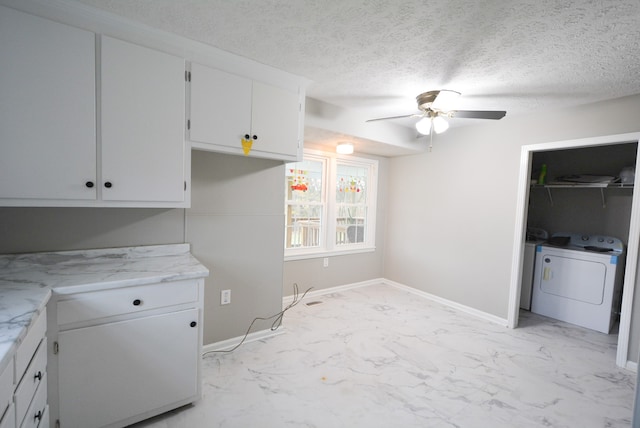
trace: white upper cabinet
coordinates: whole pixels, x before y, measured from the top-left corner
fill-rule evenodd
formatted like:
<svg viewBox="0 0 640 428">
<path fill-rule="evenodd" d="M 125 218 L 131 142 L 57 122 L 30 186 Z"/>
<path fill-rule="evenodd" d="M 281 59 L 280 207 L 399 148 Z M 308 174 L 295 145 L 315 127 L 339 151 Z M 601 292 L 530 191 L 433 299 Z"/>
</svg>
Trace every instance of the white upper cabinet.
<svg viewBox="0 0 640 428">
<path fill-rule="evenodd" d="M 252 99 L 252 138 L 255 134 L 258 138 L 253 144 L 254 150 L 283 154 L 297 159 L 298 149 L 303 147 L 299 137 L 299 127 L 301 111 L 301 107 L 297 94 L 269 85 L 254 80 Z"/>
<path fill-rule="evenodd" d="M 0 6 L 0 206 L 138 207 L 181 208 L 190 206 L 190 148 L 288 161 L 300 160 L 302 156 L 305 80 L 282 71 L 166 33 L 144 27 L 64 2 L 48 2 L 40 0 L 10 1 L 11 7 Z M 186 61 L 192 63 L 188 74 Z"/>
<path fill-rule="evenodd" d="M 249 156 L 288 160 L 296 160 L 301 154 L 301 122 L 302 108 L 299 94 L 285 89 L 255 81 L 195 63 L 191 63 L 190 122 L 189 138 L 193 148 L 239 154 L 246 154 L 242 142 L 246 137 L 252 142 L 248 152 Z"/>
<path fill-rule="evenodd" d="M 96 52 L 96 35 L 91 32 L 0 6 L 0 179 L 0 206 L 90 206 L 179 207 L 188 206 L 188 152 L 185 146 L 185 60 L 163 52 L 105 36 L 98 37 L 99 47 Z"/>
<path fill-rule="evenodd" d="M 0 137 L 0 198 L 75 200 L 96 200 L 95 37 L 93 33 L 0 6 Z"/>
<path fill-rule="evenodd" d="M 185 152 L 184 133 L 185 85 L 185 64 L 184 59 L 162 52 L 109 37 L 101 36 L 101 130 L 102 200 L 110 201 L 182 202 L 185 198 Z"/>
<path fill-rule="evenodd" d="M 193 63 L 191 67 L 190 128 L 189 135 L 192 142 L 211 144 L 242 150 L 241 141 L 251 130 L 252 80 Z"/>
</svg>

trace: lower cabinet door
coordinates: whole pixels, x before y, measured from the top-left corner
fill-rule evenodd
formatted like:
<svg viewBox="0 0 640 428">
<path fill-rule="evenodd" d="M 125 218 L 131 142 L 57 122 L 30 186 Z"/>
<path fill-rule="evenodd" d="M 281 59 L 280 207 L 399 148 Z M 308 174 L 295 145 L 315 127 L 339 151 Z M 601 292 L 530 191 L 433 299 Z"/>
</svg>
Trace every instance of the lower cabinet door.
<svg viewBox="0 0 640 428">
<path fill-rule="evenodd" d="M 60 428 L 79 427 L 90 428 L 106 426 L 189 399 L 196 399 L 199 392 L 198 365 L 199 358 L 198 309 L 182 311 L 60 332 L 58 342 Z"/>
<path fill-rule="evenodd" d="M 16 428 L 15 421 L 15 408 L 13 404 L 10 404 L 8 408 L 6 410 L 4 416 L 0 415 L 0 428 Z"/>
</svg>

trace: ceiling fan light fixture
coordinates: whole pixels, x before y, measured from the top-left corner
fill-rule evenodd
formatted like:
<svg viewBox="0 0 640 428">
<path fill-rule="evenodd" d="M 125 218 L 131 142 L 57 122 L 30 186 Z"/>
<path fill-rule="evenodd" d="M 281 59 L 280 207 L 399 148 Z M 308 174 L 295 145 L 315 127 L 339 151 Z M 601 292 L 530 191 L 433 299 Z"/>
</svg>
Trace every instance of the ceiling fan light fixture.
<svg viewBox="0 0 640 428">
<path fill-rule="evenodd" d="M 352 143 L 347 142 L 338 143 L 336 147 L 336 152 L 339 154 L 352 154 L 354 151 L 354 147 Z"/>
<path fill-rule="evenodd" d="M 438 134 L 445 132 L 449 127 L 449 124 L 447 120 L 440 116 L 436 116 L 438 117 L 433 118 L 433 127 L 434 131 Z"/>
<path fill-rule="evenodd" d="M 442 111 L 448 111 L 452 110 L 461 94 L 460 92 L 449 90 L 440 90 L 437 95 L 431 106 L 432 109 L 436 109 Z"/>
<path fill-rule="evenodd" d="M 431 129 L 431 118 L 428 117 L 424 117 L 418 121 L 415 125 L 416 128 L 419 133 L 423 135 L 427 135 L 430 133 Z"/>
</svg>

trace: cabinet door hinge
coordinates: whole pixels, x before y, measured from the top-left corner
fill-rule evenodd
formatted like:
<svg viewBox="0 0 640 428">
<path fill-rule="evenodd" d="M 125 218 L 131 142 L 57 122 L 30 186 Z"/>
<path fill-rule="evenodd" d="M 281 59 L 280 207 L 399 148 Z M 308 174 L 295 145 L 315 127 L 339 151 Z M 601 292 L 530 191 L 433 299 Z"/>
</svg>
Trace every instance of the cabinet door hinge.
<svg viewBox="0 0 640 428">
<path fill-rule="evenodd" d="M 185 81 L 190 82 L 191 80 L 191 72 L 186 70 L 185 71 Z"/>
<path fill-rule="evenodd" d="M 59 419 L 57 420 L 56 420 L 55 424 L 55 428 L 60 428 L 60 423 Z"/>
<path fill-rule="evenodd" d="M 190 130 L 190 119 L 188 119 L 187 122 L 187 129 Z"/>
<path fill-rule="evenodd" d="M 184 191 L 188 190 L 187 189 L 187 184 L 185 180 L 184 182 Z"/>
<path fill-rule="evenodd" d="M 59 353 L 59 344 L 56 340 L 53 344 L 53 354 L 56 355 Z"/>
</svg>

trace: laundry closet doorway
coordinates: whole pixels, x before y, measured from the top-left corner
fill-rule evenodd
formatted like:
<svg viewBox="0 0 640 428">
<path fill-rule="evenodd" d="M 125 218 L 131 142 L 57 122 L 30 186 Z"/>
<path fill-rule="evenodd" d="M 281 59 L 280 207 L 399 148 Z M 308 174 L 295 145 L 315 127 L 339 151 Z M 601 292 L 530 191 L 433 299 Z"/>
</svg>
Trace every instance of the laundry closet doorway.
<svg viewBox="0 0 640 428">
<path fill-rule="evenodd" d="M 540 165 L 535 165 L 554 153 L 576 150 L 575 154 L 587 152 L 602 153 L 608 146 L 613 152 L 622 148 L 628 151 L 632 144 L 635 155 L 631 160 L 631 165 L 637 165 L 638 154 L 637 149 L 640 133 L 632 133 L 600 137 L 522 146 L 513 252 L 509 301 L 508 323 L 511 328 L 517 327 L 519 314 L 524 248 L 529 212 L 529 203 L 532 190 L 531 185 L 532 175 Z M 640 245 L 640 196 L 634 190 L 624 189 L 625 192 L 633 191 L 629 221 L 622 225 L 608 225 L 608 230 L 612 230 L 611 235 L 620 234 L 623 239 L 628 231 L 625 272 L 617 347 L 616 364 L 621 367 L 634 368 L 636 364 L 629 361 L 629 345 L 633 336 L 640 336 L 640 325 L 632 327 L 633 300 L 638 260 L 638 252 Z M 589 228 L 596 224 L 602 224 L 603 220 L 596 220 L 602 213 L 594 212 L 592 216 L 588 216 L 580 220 L 575 226 Z M 541 222 L 556 227 L 569 224 L 566 219 L 576 213 L 565 213 L 565 218 L 552 219 L 548 217 Z M 600 204 L 606 205 L 607 190 L 594 189 L 580 189 L 580 191 L 590 191 Z M 533 195 L 539 205 L 541 196 L 549 198 L 548 203 L 553 205 L 554 195 L 558 198 L 562 194 L 549 193 L 550 194 Z M 636 174 L 633 188 L 640 188 L 640 174 Z M 544 192 L 549 189 L 537 188 L 533 192 Z M 587 233 L 600 233 L 602 232 L 588 229 Z M 563 232 L 579 232 L 579 230 L 563 230 Z M 618 175 L 619 171 L 615 171 L 614 175 Z"/>
</svg>

